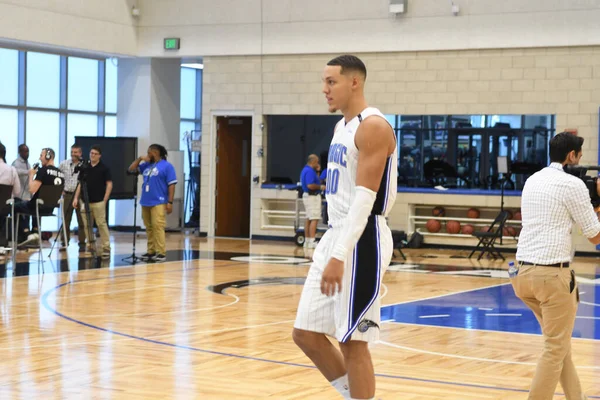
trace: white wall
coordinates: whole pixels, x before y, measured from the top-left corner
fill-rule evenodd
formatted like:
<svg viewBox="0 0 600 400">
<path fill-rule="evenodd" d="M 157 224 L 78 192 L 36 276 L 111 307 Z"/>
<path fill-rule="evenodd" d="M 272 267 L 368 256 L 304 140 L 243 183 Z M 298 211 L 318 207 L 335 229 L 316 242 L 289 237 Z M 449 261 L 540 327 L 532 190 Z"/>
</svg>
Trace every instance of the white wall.
<svg viewBox="0 0 600 400">
<path fill-rule="evenodd" d="M 131 0 L 0 0 L 0 42 L 4 45 L 22 47 L 31 44 L 40 44 L 59 48 L 78 49 L 112 55 L 136 55 L 137 32 L 131 14 Z"/>
<path fill-rule="evenodd" d="M 388 13 L 389 0 L 247 0 L 243 1 L 227 0 L 140 0 L 141 15 L 138 30 L 138 54 L 146 56 L 187 56 L 371 52 L 529 47 L 568 46 L 600 44 L 600 0 L 453 0 L 461 7 L 460 16 L 453 17 L 449 0 L 408 0 L 407 14 L 396 17 Z M 163 50 L 164 37 L 181 37 L 181 51 L 170 53 Z"/>
</svg>

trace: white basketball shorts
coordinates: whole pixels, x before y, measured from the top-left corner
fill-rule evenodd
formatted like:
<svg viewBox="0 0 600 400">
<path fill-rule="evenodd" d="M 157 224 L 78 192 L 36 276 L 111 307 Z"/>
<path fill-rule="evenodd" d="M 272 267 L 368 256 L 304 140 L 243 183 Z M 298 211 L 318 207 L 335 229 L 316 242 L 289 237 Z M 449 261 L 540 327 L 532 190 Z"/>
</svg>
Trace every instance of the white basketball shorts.
<svg viewBox="0 0 600 400">
<path fill-rule="evenodd" d="M 307 193 L 303 193 L 303 198 L 302 196 L 304 206 L 306 213 L 306 219 L 313 220 L 321 220 L 321 204 L 322 204 L 320 195 L 310 195 Z"/>
<path fill-rule="evenodd" d="M 326 232 L 316 248 L 300 300 L 294 327 L 298 329 L 326 334 L 342 342 L 353 340 L 372 342 L 379 340 L 380 320 L 380 298 L 382 278 L 390 263 L 393 252 L 392 236 L 384 217 L 371 215 L 364 232 L 346 261 L 341 292 L 329 297 L 321 293 L 321 278 L 337 239 L 341 232 L 340 228 L 331 228 Z"/>
</svg>

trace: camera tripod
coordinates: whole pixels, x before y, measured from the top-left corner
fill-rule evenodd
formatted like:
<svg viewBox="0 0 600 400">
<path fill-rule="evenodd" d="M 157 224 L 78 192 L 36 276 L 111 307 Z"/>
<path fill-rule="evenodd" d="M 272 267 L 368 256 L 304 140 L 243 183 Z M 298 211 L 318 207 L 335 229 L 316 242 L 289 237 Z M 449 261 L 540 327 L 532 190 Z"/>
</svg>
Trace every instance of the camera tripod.
<svg viewBox="0 0 600 400">
<path fill-rule="evenodd" d="M 139 172 L 135 171 L 136 172 L 127 171 L 127 174 L 135 176 L 133 183 L 134 203 L 133 227 L 133 241 L 132 254 L 129 256 L 122 259 L 124 261 L 134 265 L 139 261 L 143 261 L 141 257 L 137 257 L 135 253 L 136 253 L 136 247 L 137 225 L 137 220 L 136 222 L 137 214 L 137 187 Z"/>
<path fill-rule="evenodd" d="M 86 235 L 88 240 L 88 246 L 91 248 L 92 258 L 94 262 L 97 260 L 96 243 L 91 216 L 91 210 L 89 206 L 89 199 L 86 178 L 83 171 L 80 171 L 78 182 L 74 193 L 77 193 L 77 189 L 81 186 L 81 193 L 83 198 L 85 210 L 85 216 L 87 224 L 87 231 Z M 55 245 L 63 230 L 64 230 L 64 219 L 58 231 L 57 240 L 53 244 L 49 256 L 50 257 Z M 67 209 L 65 215 L 73 212 L 73 203 L 66 205 Z M 82 227 L 78 227 L 78 229 L 82 229 Z M 68 246 L 68 243 L 64 244 Z"/>
</svg>

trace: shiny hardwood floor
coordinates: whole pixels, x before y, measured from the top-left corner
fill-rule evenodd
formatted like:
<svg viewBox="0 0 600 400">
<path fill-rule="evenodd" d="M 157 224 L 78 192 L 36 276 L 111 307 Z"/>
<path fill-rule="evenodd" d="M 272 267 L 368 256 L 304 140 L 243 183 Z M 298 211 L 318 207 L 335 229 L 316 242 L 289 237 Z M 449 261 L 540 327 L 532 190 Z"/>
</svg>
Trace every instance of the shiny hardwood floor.
<svg viewBox="0 0 600 400">
<path fill-rule="evenodd" d="M 114 234 L 112 259 L 94 264 L 80 256 L 74 243 L 68 254 L 69 264 L 58 259 L 67 255 L 55 253 L 44 264 L 44 273 L 38 273 L 37 253 L 19 253 L 14 277 L 11 261 L 0 258 L 0 265 L 5 277 L 0 280 L 1 340 L 0 399 L 55 399 L 334 399 L 339 398 L 293 343 L 290 336 L 301 287 L 312 254 L 290 243 L 201 238 L 183 234 L 168 234 L 168 262 L 130 265 L 120 260 L 131 253 L 131 235 Z M 464 258 L 468 251 L 407 250 L 408 260 L 396 259 L 384 279 L 381 342 L 371 346 L 377 377 L 377 397 L 383 399 L 524 399 L 543 343 L 531 322 L 516 316 L 525 314 L 513 297 L 503 270 L 505 263 L 489 261 L 476 262 Z M 572 351 L 584 387 L 590 398 L 600 398 L 600 300 L 598 259 L 579 259 L 575 267 L 582 279 L 584 305 Z M 144 237 L 140 235 L 137 255 L 144 253 Z"/>
</svg>

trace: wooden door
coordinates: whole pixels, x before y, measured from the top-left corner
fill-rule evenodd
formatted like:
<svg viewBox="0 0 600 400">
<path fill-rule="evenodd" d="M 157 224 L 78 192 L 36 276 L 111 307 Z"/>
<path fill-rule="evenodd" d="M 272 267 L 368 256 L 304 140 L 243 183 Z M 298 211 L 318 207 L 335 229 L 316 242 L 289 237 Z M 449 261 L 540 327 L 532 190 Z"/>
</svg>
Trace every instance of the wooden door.
<svg viewBox="0 0 600 400">
<path fill-rule="evenodd" d="M 250 216 L 251 154 L 251 139 L 252 117 L 217 117 L 217 154 L 216 191 L 215 196 L 216 214 L 215 236 L 250 238 Z"/>
</svg>

